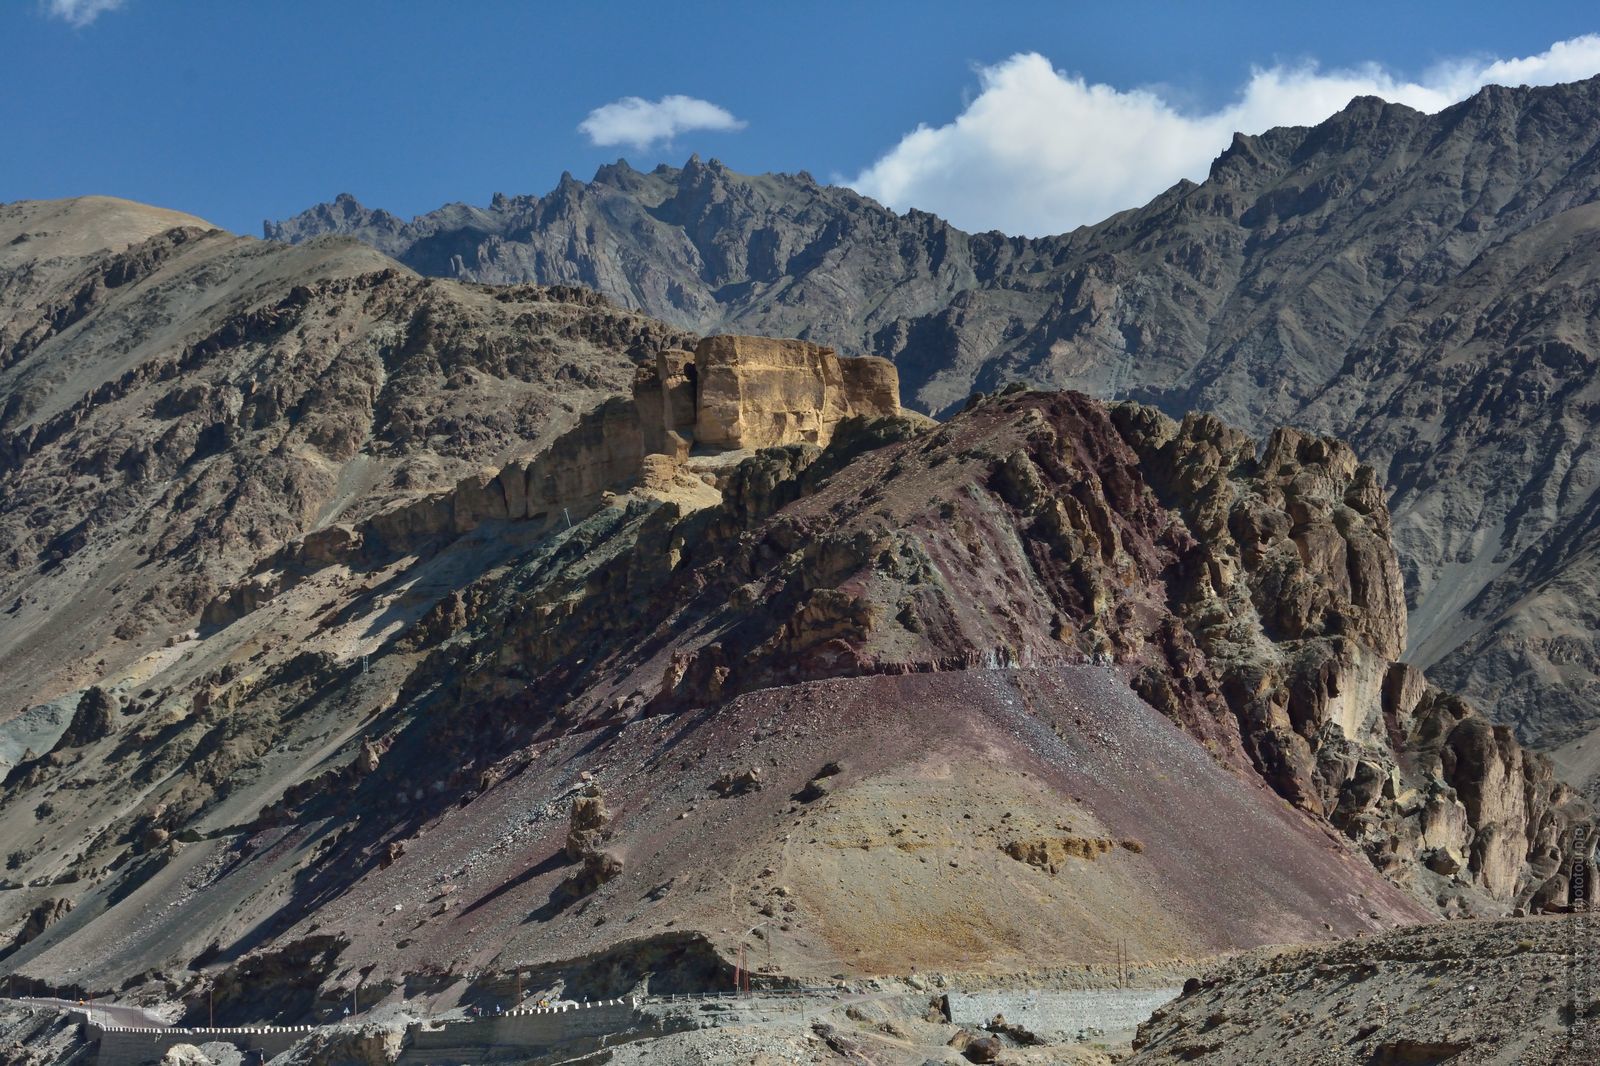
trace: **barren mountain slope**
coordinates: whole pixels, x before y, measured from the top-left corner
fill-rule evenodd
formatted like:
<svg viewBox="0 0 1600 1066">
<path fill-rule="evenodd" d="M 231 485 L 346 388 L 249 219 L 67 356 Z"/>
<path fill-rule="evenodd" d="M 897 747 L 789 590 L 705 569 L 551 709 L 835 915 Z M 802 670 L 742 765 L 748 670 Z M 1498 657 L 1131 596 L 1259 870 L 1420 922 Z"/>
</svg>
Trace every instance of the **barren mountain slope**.
<svg viewBox="0 0 1600 1066">
<path fill-rule="evenodd" d="M 1393 659 L 1406 643 L 1400 576 L 1376 479 L 1339 443 L 1284 431 L 1262 446 L 1211 418 L 1172 422 L 1148 407 L 1105 407 L 1077 394 L 1011 394 L 981 403 L 941 428 L 894 416 L 837 422 L 825 447 L 779 439 L 774 449 L 642 454 L 657 430 L 722 416 L 726 374 L 752 405 L 780 364 L 865 388 L 874 366 L 844 371 L 811 349 L 719 339 L 698 346 L 692 376 L 670 351 L 637 371 L 631 404 L 609 400 L 551 446 L 568 471 L 628 470 L 619 442 L 633 440 L 632 473 L 545 504 L 546 458 L 323 527 L 261 557 L 148 679 L 86 692 L 53 749 L 8 774 L 0 816 L 0 850 L 15 853 L 14 882 L 0 897 L 15 931 L 8 967 L 56 986 L 205 1005 L 214 987 L 219 1018 L 312 1017 L 360 984 L 362 1003 L 401 994 L 451 1001 L 499 990 L 519 971 L 590 994 L 716 985 L 739 959 L 776 976 L 1051 967 L 1168 962 L 1232 947 L 1362 932 L 1435 916 L 1561 905 L 1566 827 L 1583 813 L 1543 760 Z"/>
<path fill-rule="evenodd" d="M 343 198 L 266 229 L 270 237 L 292 241 L 331 231 L 358 235 L 424 272 L 491 280 L 581 281 L 658 317 L 704 332 L 721 329 L 806 337 L 895 359 L 914 406 L 940 412 L 1009 379 L 1129 394 L 1172 413 L 1210 409 L 1258 435 L 1288 423 L 1347 438 L 1378 469 L 1392 508 L 1415 621 L 1410 654 L 1543 745 L 1559 744 L 1600 723 L 1600 644 L 1581 590 L 1595 585 L 1595 366 L 1593 204 L 1600 190 L 1600 79 L 1543 89 L 1490 88 L 1434 116 L 1362 98 L 1320 125 L 1238 137 L 1201 184 L 1182 182 L 1144 207 L 1066 235 L 1032 240 L 965 234 L 922 212 L 897 215 L 845 189 L 820 186 L 804 175 L 739 176 L 714 161 L 638 174 L 622 163 L 602 168 L 587 186 L 567 178 L 548 197 L 498 197 L 487 209 L 453 205 L 407 223 Z"/>
<path fill-rule="evenodd" d="M 536 448 L 573 423 L 577 413 L 631 381 L 635 360 L 677 337 L 673 330 L 611 307 L 591 292 L 488 288 L 422 279 L 348 238 L 289 247 L 235 237 L 173 213 L 97 198 L 0 207 L 0 682 L 0 717 L 74 693 L 111 673 L 124 672 L 130 684 L 162 667 L 166 639 L 191 627 L 202 605 L 260 558 L 301 532 L 454 482 L 466 472 Z M 12 763 L 26 742 L 0 754 Z"/>
<path fill-rule="evenodd" d="M 1131 1064 L 1199 1063 L 1203 1066 L 1268 1066 L 1288 1062 L 1335 1066 L 1450 1062 L 1451 1066 L 1573 1066 L 1594 1061 L 1593 1050 L 1600 1038 L 1600 999 L 1591 977 L 1597 938 L 1589 917 L 1462 922 L 1407 929 L 1337 944 L 1254 952 L 1215 966 L 1141 1028 Z"/>
</svg>

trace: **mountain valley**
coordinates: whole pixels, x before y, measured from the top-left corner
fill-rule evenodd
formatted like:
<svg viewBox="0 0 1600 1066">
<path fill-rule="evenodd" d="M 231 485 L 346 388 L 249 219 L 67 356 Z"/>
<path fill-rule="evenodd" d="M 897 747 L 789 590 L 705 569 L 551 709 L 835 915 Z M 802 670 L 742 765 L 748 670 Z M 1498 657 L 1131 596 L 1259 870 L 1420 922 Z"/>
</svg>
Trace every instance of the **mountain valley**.
<svg viewBox="0 0 1600 1066">
<path fill-rule="evenodd" d="M 1488 89 L 1434 115 L 1362 97 L 1323 123 L 1237 137 L 1203 182 L 1057 238 L 970 234 L 802 175 L 739 175 L 714 160 L 639 173 L 622 161 L 551 192 L 400 219 L 342 196 L 246 239 L 190 215 L 102 196 L 0 204 L 0 950 L 0 1061 L 227 1063 L 270 1043 L 280 1063 L 587 1062 L 1567 1063 L 1600 1022 L 1589 892 L 1600 768 L 1600 623 L 1594 616 L 1600 185 L 1600 79 L 1546 88 Z"/>
</svg>

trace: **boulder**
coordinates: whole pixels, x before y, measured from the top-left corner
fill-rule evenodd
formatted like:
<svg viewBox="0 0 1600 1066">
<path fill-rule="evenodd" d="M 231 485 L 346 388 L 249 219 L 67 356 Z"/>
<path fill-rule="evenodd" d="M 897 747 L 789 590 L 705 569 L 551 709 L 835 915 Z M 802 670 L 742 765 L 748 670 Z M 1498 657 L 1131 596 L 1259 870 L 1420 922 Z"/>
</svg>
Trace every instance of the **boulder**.
<svg viewBox="0 0 1600 1066">
<path fill-rule="evenodd" d="M 739 770 L 729 770 L 720 775 L 712 785 L 713 790 L 723 797 L 743 794 L 748 792 L 759 791 L 762 787 L 762 776 L 759 767 L 750 767 Z"/>
<path fill-rule="evenodd" d="M 351 765 L 357 776 L 366 776 L 376 771 L 380 763 L 383 752 L 383 748 L 378 744 L 373 742 L 371 738 L 363 737 L 357 754 Z"/>
<path fill-rule="evenodd" d="M 585 785 L 580 793 L 573 798 L 569 820 L 569 829 L 563 851 L 570 860 L 578 861 L 597 851 L 600 844 L 606 839 L 610 826 L 610 816 L 605 804 L 604 793 L 598 783 L 591 781 Z"/>
<path fill-rule="evenodd" d="M 1447 876 L 1452 876 L 1460 872 L 1466 864 L 1459 852 L 1452 846 L 1446 846 L 1435 850 L 1429 853 L 1425 861 L 1428 868 L 1436 873 Z"/>
<path fill-rule="evenodd" d="M 52 749 L 58 751 L 83 746 L 110 735 L 113 729 L 114 718 L 118 708 L 118 701 L 99 686 L 90 686 L 80 697 L 68 726 Z"/>
<path fill-rule="evenodd" d="M 8 950 L 13 951 L 33 941 L 47 929 L 71 913 L 75 904 L 70 898 L 61 897 L 42 900 L 32 908 L 24 918 L 21 926 L 13 938 Z"/>
<path fill-rule="evenodd" d="M 298 562 L 307 565 L 324 565 L 350 561 L 359 555 L 362 545 L 362 534 L 349 524 L 335 524 L 306 533 L 296 545 L 291 545 L 291 553 Z"/>
<path fill-rule="evenodd" d="M 967 1041 L 961 1053 L 969 1062 L 978 1063 L 993 1063 L 998 1061 L 1004 1045 L 998 1037 L 991 1035 L 973 1037 Z"/>
</svg>

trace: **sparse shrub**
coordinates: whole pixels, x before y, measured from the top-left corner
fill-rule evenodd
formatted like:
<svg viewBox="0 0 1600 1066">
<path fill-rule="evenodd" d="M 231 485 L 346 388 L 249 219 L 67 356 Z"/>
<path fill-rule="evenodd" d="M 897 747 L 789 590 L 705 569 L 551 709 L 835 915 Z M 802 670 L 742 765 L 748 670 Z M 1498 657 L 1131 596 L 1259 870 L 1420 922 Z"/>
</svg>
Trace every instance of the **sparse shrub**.
<svg viewBox="0 0 1600 1066">
<path fill-rule="evenodd" d="M 43 800 L 35 807 L 34 812 L 36 819 L 41 821 L 50 817 L 54 812 L 54 806 L 49 800 Z"/>
</svg>

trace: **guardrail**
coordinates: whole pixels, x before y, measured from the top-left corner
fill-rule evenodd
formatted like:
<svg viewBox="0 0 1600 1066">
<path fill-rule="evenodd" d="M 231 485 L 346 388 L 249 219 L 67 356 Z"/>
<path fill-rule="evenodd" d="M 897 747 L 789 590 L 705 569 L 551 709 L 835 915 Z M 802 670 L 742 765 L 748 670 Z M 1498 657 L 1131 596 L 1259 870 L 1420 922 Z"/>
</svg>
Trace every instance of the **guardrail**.
<svg viewBox="0 0 1600 1066">
<path fill-rule="evenodd" d="M 270 1057 L 281 1054 L 320 1027 L 313 1026 L 276 1027 L 268 1026 L 191 1029 L 180 1027 L 102 1026 L 90 1022 L 87 1027 L 99 1042 L 95 1060 L 98 1066 L 133 1066 L 162 1059 L 171 1048 L 179 1044 L 229 1043 L 243 1050 L 260 1050 Z"/>
<path fill-rule="evenodd" d="M 268 1035 L 312 1032 L 324 1027 L 311 1025 L 280 1027 L 270 1026 L 215 1028 L 157 1027 L 140 1027 L 105 1025 L 89 1022 L 102 1032 L 148 1034 L 153 1033 L 178 1036 L 229 1036 Z"/>
<path fill-rule="evenodd" d="M 641 1000 L 635 997 L 590 1001 L 566 1001 L 542 1007 L 518 1007 L 483 1016 L 455 1019 L 441 1019 L 432 1023 L 425 1022 L 417 1024 L 447 1026 L 469 1024 L 490 1021 L 497 1018 L 558 1014 L 595 1008 L 609 1008 L 625 1006 L 636 1008 L 641 1005 Z"/>
<path fill-rule="evenodd" d="M 839 995 L 845 994 L 844 990 L 830 986 L 803 987 L 794 987 L 699 993 L 683 993 L 645 996 L 642 1003 L 667 1003 L 738 999 L 743 1000 L 769 997 Z"/>
</svg>

